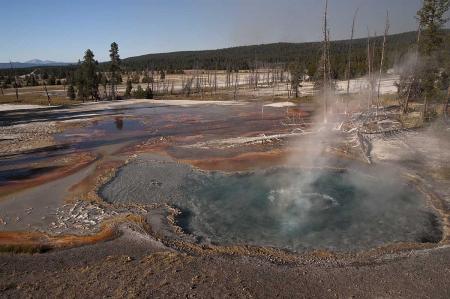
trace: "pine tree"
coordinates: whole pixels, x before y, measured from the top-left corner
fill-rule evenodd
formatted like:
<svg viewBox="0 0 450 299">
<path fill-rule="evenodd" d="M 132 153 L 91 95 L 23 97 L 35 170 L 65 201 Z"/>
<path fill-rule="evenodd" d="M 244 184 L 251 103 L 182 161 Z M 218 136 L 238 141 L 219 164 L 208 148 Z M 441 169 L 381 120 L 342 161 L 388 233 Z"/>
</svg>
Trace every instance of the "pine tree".
<svg viewBox="0 0 450 299">
<path fill-rule="evenodd" d="M 128 79 L 127 82 L 125 94 L 125 96 L 129 97 L 131 95 L 132 87 L 132 83 L 130 79 Z"/>
<path fill-rule="evenodd" d="M 448 20 L 445 15 L 449 8 L 450 4 L 450 0 L 424 0 L 422 8 L 417 13 L 417 17 L 419 21 L 421 33 L 421 36 L 419 44 L 419 52 L 421 60 L 421 67 L 419 71 L 419 79 L 421 90 L 423 91 L 422 95 L 424 99 L 423 119 L 426 120 L 428 111 L 428 104 L 431 99 L 437 97 L 439 93 L 439 87 L 436 83 L 440 81 L 441 71 L 440 61 L 442 61 L 443 37 L 443 32 L 442 28 L 446 24 Z"/>
<path fill-rule="evenodd" d="M 136 89 L 133 93 L 133 97 L 137 99 L 142 99 L 146 97 L 146 92 L 142 89 L 141 85 L 138 85 Z"/>
<path fill-rule="evenodd" d="M 52 77 L 51 75 L 47 81 L 47 85 L 55 85 L 56 83 L 56 79 L 52 74 Z"/>
<path fill-rule="evenodd" d="M 295 95 L 295 98 L 298 98 L 299 94 L 298 92 L 300 87 L 303 80 L 303 69 L 300 64 L 300 63 L 296 62 L 298 63 L 294 63 L 289 66 L 289 70 L 291 75 L 291 88 Z"/>
<path fill-rule="evenodd" d="M 107 91 L 108 79 L 106 75 L 107 74 L 104 74 L 100 73 L 100 84 L 102 85 L 104 92 L 105 98 L 109 97 L 108 96 Z"/>
<path fill-rule="evenodd" d="M 145 91 L 145 98 L 148 99 L 153 99 L 153 92 L 151 88 L 149 87 L 147 87 Z"/>
<path fill-rule="evenodd" d="M 111 61 L 109 69 L 111 73 L 111 78 L 110 82 L 111 88 L 111 95 L 113 100 L 116 100 L 116 88 L 119 81 L 120 83 L 120 68 L 121 60 L 120 60 L 118 44 L 114 42 L 111 44 L 110 55 Z"/>
<path fill-rule="evenodd" d="M 93 101 L 98 99 L 98 91 L 99 79 L 97 74 L 97 70 L 98 62 L 94 58 L 94 54 L 90 49 L 86 50 L 83 62 L 79 66 L 76 76 L 76 79 L 78 91 L 78 97 L 85 101 L 90 97 Z"/>
<path fill-rule="evenodd" d="M 430 56 L 441 50 L 443 42 L 443 34 L 442 27 L 450 20 L 444 16 L 449 9 L 450 1 L 448 0 L 424 0 L 422 8 L 416 13 L 420 24 L 422 34 L 419 46 L 420 54 L 424 56 Z"/>
<path fill-rule="evenodd" d="M 74 100 L 76 97 L 75 90 L 72 84 L 70 84 L 67 90 L 67 97 L 71 99 L 72 100 Z"/>
</svg>

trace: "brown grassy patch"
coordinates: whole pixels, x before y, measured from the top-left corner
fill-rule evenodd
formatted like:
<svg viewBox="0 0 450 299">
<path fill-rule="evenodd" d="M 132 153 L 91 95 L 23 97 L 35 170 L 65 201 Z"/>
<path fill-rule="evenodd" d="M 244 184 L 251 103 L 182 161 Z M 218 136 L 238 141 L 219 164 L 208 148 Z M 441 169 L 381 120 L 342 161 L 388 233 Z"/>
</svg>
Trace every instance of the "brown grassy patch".
<svg viewBox="0 0 450 299">
<path fill-rule="evenodd" d="M 399 105 L 399 99 L 397 94 L 385 94 L 387 95 L 382 95 L 380 99 L 380 102 L 382 106 L 388 106 Z"/>
<path fill-rule="evenodd" d="M 8 103 L 9 104 L 23 104 L 44 105 L 48 105 L 48 99 L 45 93 L 34 92 L 22 94 L 19 89 L 19 101 L 16 100 L 15 94 L 0 95 L 0 104 Z M 72 100 L 67 98 L 63 96 L 51 96 L 51 105 L 71 105 L 81 103 L 77 100 Z"/>
<path fill-rule="evenodd" d="M 449 180 L 450 182 L 450 167 L 446 166 L 441 166 L 432 170 L 431 174 L 434 178 L 442 180 Z"/>
<path fill-rule="evenodd" d="M 423 118 L 421 113 L 419 112 L 412 112 L 410 113 L 401 115 L 400 118 L 400 120 L 404 128 L 409 128 L 409 129 L 422 127 L 423 125 Z"/>
</svg>

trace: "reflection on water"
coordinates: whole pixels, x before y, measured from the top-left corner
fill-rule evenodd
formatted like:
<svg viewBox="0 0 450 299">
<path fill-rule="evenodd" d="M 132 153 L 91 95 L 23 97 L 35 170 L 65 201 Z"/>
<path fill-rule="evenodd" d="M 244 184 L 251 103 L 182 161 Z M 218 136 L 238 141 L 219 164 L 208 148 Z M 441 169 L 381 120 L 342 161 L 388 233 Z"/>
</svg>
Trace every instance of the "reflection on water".
<svg viewBox="0 0 450 299">
<path fill-rule="evenodd" d="M 118 130 L 122 130 L 123 128 L 123 118 L 121 117 L 116 117 L 115 120 L 116 127 Z"/>
</svg>

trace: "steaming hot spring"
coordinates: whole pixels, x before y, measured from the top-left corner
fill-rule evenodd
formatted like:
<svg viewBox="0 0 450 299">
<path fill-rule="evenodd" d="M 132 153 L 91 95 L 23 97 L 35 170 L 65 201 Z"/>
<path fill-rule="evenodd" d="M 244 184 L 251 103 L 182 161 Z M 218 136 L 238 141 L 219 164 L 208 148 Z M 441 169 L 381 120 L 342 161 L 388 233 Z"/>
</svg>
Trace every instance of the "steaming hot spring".
<svg viewBox="0 0 450 299">
<path fill-rule="evenodd" d="M 206 172 L 196 170 L 187 165 L 171 162 L 154 161 L 145 157 L 141 157 L 122 168 L 114 179 L 101 190 L 102 196 L 112 203 L 166 203 L 181 210 L 182 214 L 178 221 L 183 230 L 197 237 L 199 242 L 228 245 L 235 244 L 244 244 L 260 246 L 271 246 L 296 251 L 316 249 L 330 249 L 344 251 L 360 250 L 384 245 L 395 242 L 434 242 L 440 239 L 441 234 L 436 216 L 427 208 L 425 202 L 417 190 L 399 178 L 382 175 L 368 175 L 363 172 L 351 170 L 326 170 L 322 169 L 280 168 L 240 173 Z"/>
</svg>

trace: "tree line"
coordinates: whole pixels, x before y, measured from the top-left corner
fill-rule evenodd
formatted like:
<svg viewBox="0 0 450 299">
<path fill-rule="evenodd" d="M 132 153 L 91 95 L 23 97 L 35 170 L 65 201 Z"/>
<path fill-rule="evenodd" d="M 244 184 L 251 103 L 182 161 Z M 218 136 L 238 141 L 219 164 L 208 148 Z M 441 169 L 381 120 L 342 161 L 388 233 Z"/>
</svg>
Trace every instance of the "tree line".
<svg viewBox="0 0 450 299">
<path fill-rule="evenodd" d="M 450 103 L 450 70 L 448 58 L 450 51 L 448 44 L 448 30 L 443 29 L 449 19 L 446 15 L 450 7 L 450 0 L 424 0 L 422 8 L 417 13 L 417 19 L 419 23 L 419 29 L 416 35 L 416 44 L 408 50 L 409 58 L 401 73 L 400 80 L 397 85 L 399 98 L 403 113 L 408 113 L 410 100 L 423 101 L 422 118 L 426 121 L 436 116 L 436 111 L 429 107 L 436 104 L 444 104 L 443 113 L 446 119 L 448 116 L 448 110 Z"/>
<path fill-rule="evenodd" d="M 122 71 L 128 72 L 139 71 L 150 69 L 158 72 L 164 70 L 167 74 L 180 73 L 187 69 L 191 69 L 224 70 L 228 69 L 251 70 L 259 65 L 270 64 L 284 64 L 287 70 L 290 64 L 300 62 L 312 78 L 318 72 L 318 62 L 321 57 L 321 49 L 322 45 L 319 41 L 309 43 L 279 43 L 236 47 L 224 49 L 199 51 L 190 51 L 144 55 L 123 59 L 121 65 Z M 391 68 L 403 58 L 416 43 L 417 35 L 415 31 L 388 36 L 385 69 Z M 343 40 L 330 42 L 330 61 L 332 68 L 332 78 L 337 79 L 344 79 L 346 74 L 347 57 L 350 40 Z M 58 79 L 65 78 L 78 65 L 60 66 L 16 69 L 0 69 L 0 76 L 10 77 L 29 74 L 34 71 L 45 73 Z M 352 64 L 350 73 L 352 78 L 365 75 L 367 71 L 366 38 L 352 40 Z M 443 36 L 443 45 L 447 52 L 444 58 L 447 64 L 450 60 L 450 30 L 445 30 Z M 102 72 L 109 71 L 110 62 L 98 63 L 98 70 Z M 383 42 L 383 36 L 371 38 L 374 44 L 380 46 Z M 382 51 L 377 46 L 374 59 L 379 59 Z"/>
</svg>

